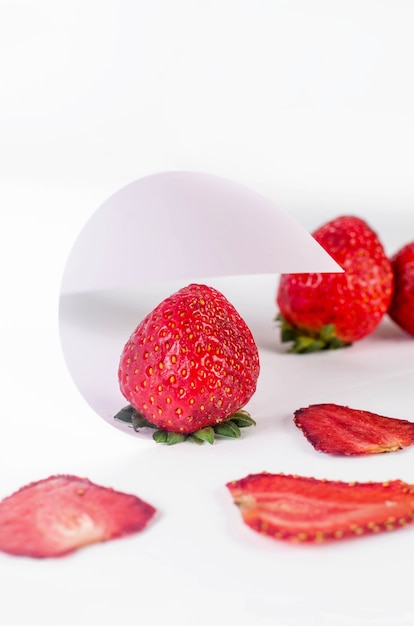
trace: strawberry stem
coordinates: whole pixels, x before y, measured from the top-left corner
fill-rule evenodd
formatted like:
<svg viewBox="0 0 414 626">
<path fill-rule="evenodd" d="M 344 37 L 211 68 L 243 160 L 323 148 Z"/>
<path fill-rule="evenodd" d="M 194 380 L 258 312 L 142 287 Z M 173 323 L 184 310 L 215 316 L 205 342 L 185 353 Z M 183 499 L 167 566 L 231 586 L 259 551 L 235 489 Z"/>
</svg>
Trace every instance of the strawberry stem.
<svg viewBox="0 0 414 626">
<path fill-rule="evenodd" d="M 222 422 L 214 427 L 214 432 L 219 435 L 227 437 L 236 438 L 240 438 L 241 434 L 240 430 L 236 423 L 230 419 Z"/>
</svg>

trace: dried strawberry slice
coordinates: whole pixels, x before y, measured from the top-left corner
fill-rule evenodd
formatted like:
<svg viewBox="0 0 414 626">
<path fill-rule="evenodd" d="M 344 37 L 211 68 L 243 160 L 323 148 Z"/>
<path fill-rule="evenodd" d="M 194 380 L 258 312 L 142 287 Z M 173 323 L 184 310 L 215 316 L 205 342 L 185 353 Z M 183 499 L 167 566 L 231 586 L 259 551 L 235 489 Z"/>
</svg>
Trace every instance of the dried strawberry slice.
<svg viewBox="0 0 414 626">
<path fill-rule="evenodd" d="M 255 531 L 277 539 L 295 542 L 309 542 L 316 543 L 335 539 L 348 538 L 398 529 L 414 521 L 414 486 L 398 480 L 381 483 L 347 483 L 339 481 L 320 480 L 315 478 L 281 474 L 259 473 L 226 484 L 235 502 L 239 506 L 244 522 Z"/>
<path fill-rule="evenodd" d="M 57 475 L 27 485 L 0 502 L 0 551 L 10 554 L 35 558 L 58 557 L 63 556 L 89 544 L 106 541 L 141 531 L 156 511 L 152 506 L 137 497 L 95 484 L 87 479 L 69 475 Z"/>
<path fill-rule="evenodd" d="M 399 450 L 414 444 L 414 423 L 405 420 L 383 416 L 370 412 L 333 404 L 315 404 L 305 408 L 298 409 L 294 414 L 294 421 L 315 449 L 327 453 L 342 455 L 363 455 L 389 452 Z"/>
</svg>

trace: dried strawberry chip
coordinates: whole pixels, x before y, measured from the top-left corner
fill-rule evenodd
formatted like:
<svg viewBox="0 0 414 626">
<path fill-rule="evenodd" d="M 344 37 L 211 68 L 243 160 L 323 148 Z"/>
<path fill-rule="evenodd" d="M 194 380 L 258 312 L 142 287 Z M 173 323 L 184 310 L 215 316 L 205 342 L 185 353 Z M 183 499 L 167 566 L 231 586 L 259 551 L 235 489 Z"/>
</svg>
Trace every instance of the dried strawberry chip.
<svg viewBox="0 0 414 626">
<path fill-rule="evenodd" d="M 97 485 L 87 479 L 69 475 L 57 475 L 27 485 L 0 502 L 0 551 L 10 554 L 37 558 L 60 557 L 89 544 L 106 541 L 141 531 L 156 511 L 152 506 L 135 496 Z"/>
<path fill-rule="evenodd" d="M 399 450 L 414 444 L 414 423 L 405 420 L 383 416 L 370 412 L 333 404 L 316 404 L 295 411 L 294 418 L 295 423 L 315 449 L 327 453 L 342 455 L 363 455 L 389 452 Z"/>
<path fill-rule="evenodd" d="M 239 506 L 244 522 L 255 531 L 277 539 L 295 542 L 309 542 L 316 543 L 335 539 L 348 538 L 398 529 L 414 521 L 414 486 L 398 480 L 381 483 L 348 483 L 337 481 L 319 480 L 314 478 L 280 474 L 261 473 L 248 476 L 226 484 L 235 502 Z"/>
</svg>

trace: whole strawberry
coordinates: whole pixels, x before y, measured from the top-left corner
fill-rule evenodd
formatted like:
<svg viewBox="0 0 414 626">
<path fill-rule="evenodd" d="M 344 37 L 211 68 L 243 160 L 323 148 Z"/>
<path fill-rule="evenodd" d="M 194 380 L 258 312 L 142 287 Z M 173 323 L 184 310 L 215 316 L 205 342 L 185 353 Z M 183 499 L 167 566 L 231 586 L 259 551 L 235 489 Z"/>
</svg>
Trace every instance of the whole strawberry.
<svg viewBox="0 0 414 626">
<path fill-rule="evenodd" d="M 388 309 L 393 291 L 393 275 L 391 264 L 377 235 L 362 219 L 352 216 L 340 216 L 325 224 L 314 232 L 313 236 L 343 269 L 345 273 L 326 273 L 288 274 L 282 275 L 279 283 L 276 300 L 280 313 L 278 318 L 281 322 L 281 340 L 294 342 L 290 352 L 301 353 L 343 347 L 363 338 L 373 332 Z"/>
<path fill-rule="evenodd" d="M 392 320 L 405 331 L 414 336 L 414 241 L 406 245 L 395 254 L 391 259 L 392 266 L 394 273 L 395 288 L 388 313 Z"/>
<path fill-rule="evenodd" d="M 258 350 L 250 330 L 231 303 L 218 291 L 205 285 L 191 284 L 166 299 L 141 321 L 124 347 L 119 364 L 119 382 L 121 391 L 130 404 L 115 417 L 131 422 L 136 430 L 142 426 L 152 426 L 159 429 L 154 436 L 157 442 L 175 443 L 191 436 L 191 440 L 213 442 L 215 434 L 238 437 L 240 426 L 248 426 L 255 423 L 246 412 L 240 410 L 254 394 L 260 369 Z"/>
</svg>

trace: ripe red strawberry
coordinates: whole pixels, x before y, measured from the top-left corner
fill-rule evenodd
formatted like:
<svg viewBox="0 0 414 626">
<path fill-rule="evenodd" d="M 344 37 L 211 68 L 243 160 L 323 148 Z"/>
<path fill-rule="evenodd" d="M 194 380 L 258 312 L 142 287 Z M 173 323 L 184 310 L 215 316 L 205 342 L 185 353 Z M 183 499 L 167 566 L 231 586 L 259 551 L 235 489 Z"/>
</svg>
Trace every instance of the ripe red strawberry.
<svg viewBox="0 0 414 626">
<path fill-rule="evenodd" d="M 414 486 L 398 480 L 381 483 L 349 483 L 338 481 L 319 480 L 314 478 L 292 475 L 261 473 L 228 483 L 227 486 L 235 502 L 239 506 L 245 524 L 260 533 L 277 539 L 295 542 L 308 542 L 317 543 L 329 540 L 354 537 L 398 529 L 414 521 Z"/>
<path fill-rule="evenodd" d="M 240 434 L 239 427 L 255 423 L 245 412 L 237 413 L 249 400 L 255 392 L 260 368 L 258 350 L 251 332 L 231 303 L 218 291 L 205 285 L 191 284 L 161 302 L 136 328 L 125 346 L 120 359 L 119 372 L 120 389 L 131 405 L 115 417 L 131 422 L 137 430 L 140 426 L 151 425 L 161 429 L 154 436 L 156 441 L 172 443 L 185 439 L 189 433 L 192 440 L 213 442 L 214 433 L 236 437 Z"/>
<path fill-rule="evenodd" d="M 152 506 L 137 497 L 97 485 L 88 480 L 68 475 L 57 475 L 27 485 L 0 502 L 0 551 L 13 555 L 37 558 L 61 557 L 89 544 L 106 541 L 141 531 L 156 512 Z"/>
<path fill-rule="evenodd" d="M 388 313 L 392 320 L 405 331 L 414 336 L 414 241 L 402 247 L 391 259 L 392 266 L 394 273 L 395 289 Z"/>
<path fill-rule="evenodd" d="M 375 233 L 362 219 L 351 216 L 340 216 L 325 224 L 314 232 L 313 236 L 344 270 L 344 273 L 329 273 L 285 274 L 281 276 L 277 292 L 276 300 L 280 313 L 278 319 L 282 322 L 281 331 L 281 341 L 293 342 L 292 352 L 302 353 L 325 349 L 339 348 L 359 340 L 373 332 L 388 309 L 393 289 L 393 275 L 390 262 L 379 239 Z"/>
<path fill-rule="evenodd" d="M 414 423 L 405 420 L 383 416 L 370 412 L 333 404 L 317 404 L 304 408 L 298 409 L 294 414 L 294 422 L 316 450 L 332 454 L 347 455 L 363 455 L 389 452 L 399 450 L 414 444 Z"/>
</svg>

